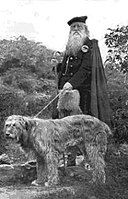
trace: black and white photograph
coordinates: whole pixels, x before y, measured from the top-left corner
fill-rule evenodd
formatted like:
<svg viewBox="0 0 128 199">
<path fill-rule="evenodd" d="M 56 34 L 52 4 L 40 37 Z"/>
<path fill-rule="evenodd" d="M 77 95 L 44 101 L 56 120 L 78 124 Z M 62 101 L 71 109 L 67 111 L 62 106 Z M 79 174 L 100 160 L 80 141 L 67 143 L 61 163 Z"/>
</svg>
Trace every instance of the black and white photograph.
<svg viewBox="0 0 128 199">
<path fill-rule="evenodd" d="M 128 199 L 128 10 L 128 4 L 127 0 L 3 0 L 0 5 L 0 199 Z"/>
</svg>

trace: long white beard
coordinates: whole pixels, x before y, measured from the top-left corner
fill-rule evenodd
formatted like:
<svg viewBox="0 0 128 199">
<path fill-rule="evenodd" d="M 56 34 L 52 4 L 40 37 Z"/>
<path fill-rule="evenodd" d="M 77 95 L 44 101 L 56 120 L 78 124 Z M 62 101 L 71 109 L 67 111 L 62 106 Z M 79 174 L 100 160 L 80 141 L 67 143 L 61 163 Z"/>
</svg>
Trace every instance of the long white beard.
<svg viewBox="0 0 128 199">
<path fill-rule="evenodd" d="M 72 55 L 76 56 L 76 55 L 81 48 L 85 41 L 87 37 L 87 35 L 86 34 L 82 35 L 84 34 L 74 34 L 74 32 L 71 32 L 69 36 L 69 37 L 66 47 L 66 54 L 68 55 Z"/>
</svg>

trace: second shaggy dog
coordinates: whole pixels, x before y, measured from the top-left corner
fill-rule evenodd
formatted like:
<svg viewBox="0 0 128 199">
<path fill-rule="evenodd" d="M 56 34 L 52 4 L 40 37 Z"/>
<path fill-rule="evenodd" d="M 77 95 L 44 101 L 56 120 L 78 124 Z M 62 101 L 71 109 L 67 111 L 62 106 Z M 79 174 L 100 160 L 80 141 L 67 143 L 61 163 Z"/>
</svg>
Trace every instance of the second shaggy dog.
<svg viewBox="0 0 128 199">
<path fill-rule="evenodd" d="M 62 118 L 68 116 L 82 114 L 82 111 L 79 106 L 80 100 L 80 96 L 78 90 L 62 90 L 60 93 L 58 102 L 57 107 L 59 114 L 59 118 Z"/>
</svg>

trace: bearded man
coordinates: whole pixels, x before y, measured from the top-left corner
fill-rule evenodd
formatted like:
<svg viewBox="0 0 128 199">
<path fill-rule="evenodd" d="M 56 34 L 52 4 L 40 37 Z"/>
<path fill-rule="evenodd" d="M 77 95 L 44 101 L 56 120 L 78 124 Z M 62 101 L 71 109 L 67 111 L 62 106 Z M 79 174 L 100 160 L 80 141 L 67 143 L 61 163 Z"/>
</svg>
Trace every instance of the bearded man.
<svg viewBox="0 0 128 199">
<path fill-rule="evenodd" d="M 65 53 L 62 62 L 57 64 L 58 84 L 58 90 L 67 89 L 77 89 L 80 94 L 80 107 L 83 113 L 84 114 L 88 114 L 96 117 L 110 125 L 110 111 L 109 102 L 107 94 L 106 78 L 105 77 L 104 70 L 101 57 L 100 52 L 98 45 L 98 41 L 94 39 L 91 40 L 89 37 L 89 32 L 86 23 L 87 16 L 82 16 L 80 17 L 75 17 L 68 21 L 68 25 L 70 26 L 69 38 L 67 43 Z M 57 118 L 57 111 L 53 112 L 53 118 Z"/>
</svg>

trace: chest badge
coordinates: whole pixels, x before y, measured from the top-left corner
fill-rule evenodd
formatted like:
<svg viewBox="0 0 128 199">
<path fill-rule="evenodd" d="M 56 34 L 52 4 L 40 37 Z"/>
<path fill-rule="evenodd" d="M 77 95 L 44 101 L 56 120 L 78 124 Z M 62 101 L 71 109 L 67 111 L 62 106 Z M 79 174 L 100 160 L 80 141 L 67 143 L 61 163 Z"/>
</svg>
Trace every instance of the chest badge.
<svg viewBox="0 0 128 199">
<path fill-rule="evenodd" d="M 86 53 L 87 51 L 88 53 L 89 47 L 87 45 L 83 45 L 81 48 L 82 52 Z"/>
</svg>

